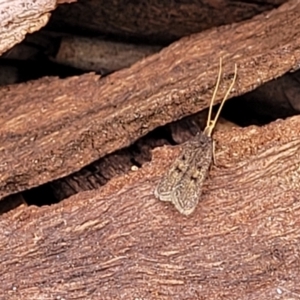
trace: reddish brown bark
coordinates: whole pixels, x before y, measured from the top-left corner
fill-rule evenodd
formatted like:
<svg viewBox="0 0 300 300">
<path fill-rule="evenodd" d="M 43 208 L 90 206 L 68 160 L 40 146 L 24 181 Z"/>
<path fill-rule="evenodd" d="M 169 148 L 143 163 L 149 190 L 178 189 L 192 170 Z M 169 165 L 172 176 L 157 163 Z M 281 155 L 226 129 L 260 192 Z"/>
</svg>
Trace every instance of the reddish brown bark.
<svg viewBox="0 0 300 300">
<path fill-rule="evenodd" d="M 224 78 L 217 101 L 221 98 L 231 79 L 234 62 L 239 66 L 237 82 L 234 95 L 249 91 L 271 79 L 277 77 L 294 68 L 298 68 L 300 57 L 299 45 L 300 37 L 300 6 L 296 0 L 267 15 L 262 15 L 248 22 L 223 27 L 184 38 L 158 53 L 137 63 L 130 68 L 115 73 L 103 79 L 91 74 L 60 80 L 53 78 L 46 78 L 33 82 L 0 89 L 1 108 L 0 147 L 2 160 L 0 166 L 0 197 L 30 188 L 61 177 L 73 172 L 109 153 L 130 144 L 138 138 L 156 127 L 178 119 L 207 107 L 214 87 L 218 68 L 219 55 L 224 57 Z"/>
<path fill-rule="evenodd" d="M 280 120 L 261 128 L 253 126 L 242 129 L 236 128 L 215 133 L 217 166 L 212 166 L 200 204 L 193 215 L 188 218 L 180 216 L 173 207 L 154 198 L 153 191 L 158 179 L 178 153 L 180 147 L 164 147 L 153 151 L 153 160 L 137 171 L 115 178 L 101 189 L 80 193 L 58 204 L 41 208 L 23 206 L 0 216 L 0 298 L 7 299 L 81 299 L 278 299 L 297 298 L 299 294 L 300 214 L 299 206 L 300 174 L 300 117 L 294 117 L 284 121 Z M 224 57 L 225 75 L 218 101 L 229 83 L 235 61 L 239 66 L 239 77 L 234 94 L 241 94 L 298 67 L 300 34 L 300 4 L 292 1 L 276 11 L 244 23 L 220 28 L 185 38 L 128 69 L 116 73 L 103 80 L 92 74 L 62 80 L 45 78 L 35 82 L 2 88 L 0 92 L 0 197 L 41 184 L 71 173 L 104 155 L 131 143 L 154 128 L 207 107 L 215 82 L 220 54 Z"/>
<path fill-rule="evenodd" d="M 37 1 L 27 0 L 10 0 L 8 1 L 1 1 L 0 6 L 0 12 L 1 10 L 0 19 L 0 41 L 1 39 L 0 48 L 0 55 L 12 47 L 16 44 L 22 41 L 27 33 L 31 33 L 37 31 L 42 27 L 46 25 L 48 21 L 50 16 L 50 12 L 55 9 L 56 5 L 56 0 L 41 0 Z"/>
<path fill-rule="evenodd" d="M 50 27 L 57 30 L 63 28 L 72 32 L 92 32 L 98 35 L 118 37 L 122 39 L 131 39 L 138 42 L 144 41 L 155 43 L 166 44 L 182 37 L 214 27 L 241 21 L 249 19 L 254 16 L 265 11 L 275 8 L 286 1 L 282 0 L 252 1 L 206 0 L 165 1 L 155 0 L 125 1 L 119 0 L 112 2 L 108 2 L 104 0 L 92 0 L 85 2 L 79 1 L 71 6 L 59 6 L 50 23 Z"/>
<path fill-rule="evenodd" d="M 61 203 L 48 207 L 21 207 L 0 217 L 0 230 L 1 295 L 6 299 L 68 298 L 105 299 L 287 299 L 298 294 L 300 241 L 299 221 L 300 217 L 299 193 L 300 187 L 300 149 L 299 116 L 283 121 L 278 121 L 264 127 L 235 128 L 230 131 L 216 133 L 217 148 L 216 157 L 218 165 L 212 168 L 202 199 L 194 214 L 187 218 L 180 215 L 173 207 L 154 198 L 153 191 L 158 178 L 178 153 L 179 148 L 165 147 L 154 151 L 154 160 L 139 170 L 113 180 L 102 189 L 80 193 Z"/>
</svg>

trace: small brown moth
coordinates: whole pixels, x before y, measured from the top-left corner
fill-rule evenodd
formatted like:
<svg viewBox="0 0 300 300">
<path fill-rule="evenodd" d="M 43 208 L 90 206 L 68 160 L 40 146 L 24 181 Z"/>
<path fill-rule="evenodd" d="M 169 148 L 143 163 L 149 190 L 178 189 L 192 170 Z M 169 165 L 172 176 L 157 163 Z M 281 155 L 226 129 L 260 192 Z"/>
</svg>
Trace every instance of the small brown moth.
<svg viewBox="0 0 300 300">
<path fill-rule="evenodd" d="M 194 137 L 190 141 L 186 142 L 181 153 L 168 170 L 163 176 L 156 188 L 154 193 L 156 198 L 162 201 L 171 202 L 180 213 L 184 215 L 189 215 L 194 211 L 199 201 L 202 191 L 203 184 L 205 180 L 214 155 L 214 142 L 212 138 L 212 134 L 219 116 L 224 104 L 228 97 L 235 83 L 237 72 L 237 65 L 235 64 L 234 78 L 221 103 L 214 120 L 211 120 L 212 108 L 220 83 L 222 72 L 222 60 L 220 57 L 220 67 L 217 81 L 215 89 L 210 103 L 206 127 L 203 132 L 200 132 Z"/>
</svg>

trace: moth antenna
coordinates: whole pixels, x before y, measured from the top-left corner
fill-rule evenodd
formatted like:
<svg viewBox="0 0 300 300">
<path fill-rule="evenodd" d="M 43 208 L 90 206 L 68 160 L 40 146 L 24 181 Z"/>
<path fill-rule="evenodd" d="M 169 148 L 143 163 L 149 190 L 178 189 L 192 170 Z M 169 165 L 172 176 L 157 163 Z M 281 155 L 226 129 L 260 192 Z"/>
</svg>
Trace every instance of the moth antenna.
<svg viewBox="0 0 300 300">
<path fill-rule="evenodd" d="M 207 125 L 204 131 L 207 135 L 207 136 L 211 136 L 212 133 L 216 125 L 216 123 L 218 119 L 225 102 L 227 99 L 235 83 L 237 75 L 237 64 L 235 64 L 234 76 L 232 82 L 225 95 L 222 101 L 215 117 L 214 120 L 211 120 L 211 116 L 212 106 L 213 102 L 211 101 L 209 109 L 209 117 L 208 115 Z M 219 80 L 221 73 L 221 64 L 222 60 L 220 57 L 220 69 L 217 82 L 216 89 L 219 85 Z M 216 93 L 214 93 L 213 97 L 217 96 L 216 95 Z"/>
<path fill-rule="evenodd" d="M 220 57 L 219 66 L 219 71 L 216 85 L 211 100 L 209 107 L 209 110 L 207 120 L 206 128 L 208 129 L 209 128 L 211 124 L 211 120 L 212 110 L 213 104 L 218 90 L 221 78 L 222 72 L 222 57 Z M 205 131 L 207 130 L 203 130 Z"/>
</svg>

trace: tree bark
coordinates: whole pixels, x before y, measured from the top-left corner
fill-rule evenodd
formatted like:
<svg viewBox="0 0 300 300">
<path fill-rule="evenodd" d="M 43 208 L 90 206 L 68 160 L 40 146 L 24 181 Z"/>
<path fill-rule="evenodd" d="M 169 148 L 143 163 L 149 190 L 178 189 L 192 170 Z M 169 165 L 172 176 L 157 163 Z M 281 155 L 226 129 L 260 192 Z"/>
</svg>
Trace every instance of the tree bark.
<svg viewBox="0 0 300 300">
<path fill-rule="evenodd" d="M 163 147 L 154 151 L 152 162 L 145 165 L 139 170 L 114 179 L 101 189 L 80 193 L 56 205 L 40 207 L 21 207 L 0 217 L 0 227 L 1 299 L 182 299 L 296 299 L 299 293 L 300 219 L 299 191 L 300 187 L 300 118 L 297 116 L 284 121 L 280 120 L 263 127 L 234 128 L 230 131 L 220 131 L 215 134 L 217 166 L 213 166 L 206 184 L 204 193 L 197 209 L 190 217 L 183 217 L 172 206 L 154 198 L 153 191 L 158 178 L 178 153 L 180 147 Z"/>
<path fill-rule="evenodd" d="M 1 108 L 0 147 L 1 160 L 0 167 L 0 197 L 28 189 L 70 174 L 105 155 L 130 144 L 156 127 L 194 113 L 207 107 L 215 85 L 219 64 L 219 57 L 222 56 L 224 61 L 224 77 L 216 102 L 219 102 L 229 85 L 234 68 L 234 63 L 238 63 L 238 79 L 232 96 L 244 93 L 254 89 L 260 85 L 293 69 L 297 69 L 300 58 L 300 4 L 295 0 L 268 14 L 264 14 L 246 22 L 222 27 L 181 39 L 160 52 L 135 64 L 130 68 L 122 70 L 102 79 L 92 74 L 60 80 L 56 78 L 44 78 L 36 81 L 0 89 Z"/>
<path fill-rule="evenodd" d="M 84 2 L 79 1 L 71 6 L 59 6 L 49 24 L 49 28 L 60 31 L 63 28 L 72 32 L 90 32 L 96 35 L 120 38 L 123 40 L 127 39 L 132 41 L 166 45 L 184 36 L 226 24 L 243 21 L 263 12 L 277 7 L 287 0 L 248 1 L 212 0 L 159 1 L 155 0 L 126 1 L 118 0 L 112 2 L 108 2 L 104 0 L 92 0 Z"/>
<path fill-rule="evenodd" d="M 54 61 L 62 64 L 67 65 L 84 70 L 99 72 L 101 74 L 110 73 L 125 68 L 130 67 L 132 64 L 145 57 L 155 53 L 163 48 L 159 46 L 138 45 L 130 43 L 126 43 L 110 41 L 94 38 L 70 37 L 63 37 L 58 51 L 55 57 Z"/>
<path fill-rule="evenodd" d="M 2 54 L 11 48 L 16 44 L 21 42 L 25 37 L 26 33 L 32 33 L 39 30 L 41 28 L 46 25 L 50 17 L 50 12 L 56 8 L 56 0 L 41 0 L 37 1 L 27 0 L 11 0 L 9 1 L 5 0 L 0 0 L 0 11 L 2 12 L 0 16 L 0 55 Z"/>
</svg>

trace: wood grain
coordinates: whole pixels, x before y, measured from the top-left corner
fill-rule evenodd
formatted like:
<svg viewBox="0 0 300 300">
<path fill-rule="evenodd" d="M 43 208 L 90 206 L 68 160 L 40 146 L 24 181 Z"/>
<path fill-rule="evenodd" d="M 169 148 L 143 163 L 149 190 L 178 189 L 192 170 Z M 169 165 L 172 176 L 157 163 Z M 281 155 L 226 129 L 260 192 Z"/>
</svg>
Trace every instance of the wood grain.
<svg viewBox="0 0 300 300">
<path fill-rule="evenodd" d="M 11 48 L 16 44 L 22 41 L 27 33 L 32 33 L 39 30 L 41 28 L 46 25 L 50 17 L 50 12 L 55 9 L 56 5 L 56 0 L 41 0 L 37 1 L 27 0 L 12 0 L 8 1 L 2 0 L 0 2 L 0 8 L 1 12 L 0 19 L 0 55 Z"/>
<path fill-rule="evenodd" d="M 162 172 L 178 154 L 179 147 L 164 147 L 155 150 L 153 160 L 138 171 L 113 179 L 102 189 L 80 193 L 56 205 L 40 207 L 21 207 L 0 217 L 0 235 L 1 293 L 3 299 L 63 298 L 68 299 L 235 299 L 297 299 L 292 293 L 299 293 L 300 221 L 300 131 L 300 119 L 299 116 L 284 120 L 280 120 L 263 127 L 236 128 L 230 131 L 214 133 L 217 143 L 216 156 L 219 166 L 212 169 L 202 200 L 193 215 L 186 217 L 182 216 L 168 203 L 164 203 L 154 198 L 153 191 Z"/>
<path fill-rule="evenodd" d="M 56 78 L 46 78 L 28 83 L 0 88 L 0 157 L 0 197 L 30 188 L 70 174 L 105 155 L 130 144 L 156 127 L 181 118 L 207 107 L 215 84 L 215 74 L 217 73 L 219 56 L 223 56 L 224 66 L 224 84 L 219 91 L 221 96 L 229 84 L 233 64 L 238 63 L 239 73 L 235 91 L 236 95 L 252 90 L 263 83 L 282 75 L 292 69 L 298 69 L 300 58 L 300 4 L 295 0 L 268 14 L 264 14 L 246 22 L 222 27 L 181 39 L 160 52 L 135 64 L 130 68 L 122 70 L 102 79 L 92 74 L 60 80 Z"/>
<path fill-rule="evenodd" d="M 79 1 L 71 6 L 60 6 L 51 19 L 49 24 L 51 29 L 58 30 L 62 28 L 71 32 L 88 32 L 98 35 L 133 40 L 139 43 L 142 41 L 148 43 L 161 44 L 165 45 L 184 36 L 219 26 L 249 19 L 254 16 L 265 11 L 273 9 L 286 2 L 286 0 L 248 1 L 212 0 L 189 0 L 181 1 L 171 0 L 163 2 L 159 0 L 142 0 L 138 1 L 130 0 L 126 1 L 118 0 L 109 3 L 104 0 L 90 0 L 86 2 Z"/>
</svg>

